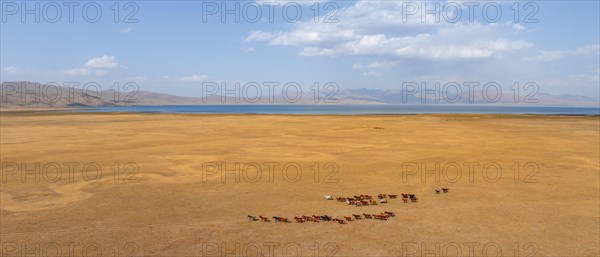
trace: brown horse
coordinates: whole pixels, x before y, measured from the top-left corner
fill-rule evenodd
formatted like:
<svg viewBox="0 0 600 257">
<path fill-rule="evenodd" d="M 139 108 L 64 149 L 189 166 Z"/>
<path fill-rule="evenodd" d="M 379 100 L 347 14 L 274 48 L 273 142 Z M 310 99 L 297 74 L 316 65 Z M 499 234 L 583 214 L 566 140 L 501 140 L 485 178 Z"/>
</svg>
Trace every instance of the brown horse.
<svg viewBox="0 0 600 257">
<path fill-rule="evenodd" d="M 280 217 L 274 216 L 273 215 L 273 219 L 277 222 L 282 222 L 287 223 L 289 222 L 287 218 Z"/>
<path fill-rule="evenodd" d="M 319 222 L 320 221 L 320 217 L 318 218 L 316 218 L 312 216 L 302 216 L 302 219 L 303 217 L 305 221 Z"/>
<path fill-rule="evenodd" d="M 346 223 L 345 220 L 336 218 L 334 218 L 333 221 L 336 221 L 340 224 L 345 224 Z"/>
<path fill-rule="evenodd" d="M 387 220 L 388 218 L 388 216 L 387 215 L 373 214 L 373 218 L 380 220 Z"/>
</svg>

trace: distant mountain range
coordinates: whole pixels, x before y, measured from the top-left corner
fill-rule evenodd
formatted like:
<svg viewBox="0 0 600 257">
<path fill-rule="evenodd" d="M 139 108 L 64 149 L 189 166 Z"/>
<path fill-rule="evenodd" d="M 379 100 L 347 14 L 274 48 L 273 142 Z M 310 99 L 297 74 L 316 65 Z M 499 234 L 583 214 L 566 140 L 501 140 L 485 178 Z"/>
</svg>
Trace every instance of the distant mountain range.
<svg viewBox="0 0 600 257">
<path fill-rule="evenodd" d="M 439 94 L 437 103 L 434 94 L 429 94 L 422 98 L 420 92 L 412 93 L 399 90 L 349 89 L 341 90 L 334 94 L 325 93 L 321 94 L 317 102 L 312 94 L 304 93 L 304 97 L 292 102 L 280 96 L 274 96 L 270 99 L 266 96 L 259 99 L 236 99 L 232 96 L 213 95 L 206 97 L 188 97 L 145 91 L 139 91 L 134 94 L 109 90 L 99 92 L 92 90 L 85 91 L 78 88 L 74 88 L 44 85 L 33 82 L 18 81 L 20 82 L 3 82 L 0 91 L 0 107 L 5 108 L 66 108 L 104 106 L 160 105 L 208 105 L 231 104 L 329 104 L 337 103 L 342 104 L 437 104 L 518 105 L 541 106 L 599 106 L 600 98 L 567 94 L 559 95 L 553 95 L 542 93 L 534 94 L 528 97 L 525 92 L 515 98 L 512 92 L 506 92 L 496 101 L 494 94 L 486 99 L 481 92 L 469 95 L 469 93 L 463 91 L 460 97 L 455 93 Z"/>
</svg>

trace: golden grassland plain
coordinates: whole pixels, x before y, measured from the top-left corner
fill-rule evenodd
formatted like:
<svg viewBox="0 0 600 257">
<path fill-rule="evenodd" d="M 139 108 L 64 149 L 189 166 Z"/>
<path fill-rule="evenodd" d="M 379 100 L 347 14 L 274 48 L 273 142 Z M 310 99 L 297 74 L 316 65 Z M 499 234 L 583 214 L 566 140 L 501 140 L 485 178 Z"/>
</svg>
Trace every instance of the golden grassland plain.
<svg viewBox="0 0 600 257">
<path fill-rule="evenodd" d="M 77 255 L 99 251 L 105 256 L 144 255 L 181 256 L 252 255 L 260 251 L 263 255 L 342 256 L 457 255 L 497 255 L 499 250 L 503 256 L 598 256 L 600 236 L 599 117 L 580 117 L 501 115 L 313 116 L 257 115 L 99 114 L 50 113 L 2 113 L 0 122 L 2 178 L 0 192 L 0 236 L 4 255 L 27 252 L 30 248 L 48 252 L 60 250 L 64 257 L 71 250 Z M 392 211 L 398 216 L 387 221 L 359 220 L 342 225 L 332 222 L 302 223 L 249 222 L 247 215 L 280 216 L 290 218 L 302 215 L 324 214 L 341 216 Z M 380 193 L 392 194 L 413 193 L 421 200 L 417 203 L 404 203 L 400 200 L 391 200 L 386 204 L 358 207 L 324 199 L 324 195 L 345 196 Z M 424 164 L 428 173 L 439 173 L 437 182 L 434 174 L 423 175 L 423 169 L 415 170 L 415 165 Z M 210 163 L 225 164 L 226 172 L 220 173 Z M 449 193 L 435 194 L 434 189 L 451 188 Z M 61 165 L 62 175 L 57 179 L 54 165 Z M 301 177 L 296 177 L 294 165 L 301 167 Z M 100 177 L 91 164 L 102 169 Z M 463 174 L 456 179 L 459 165 Z M 501 167 L 501 175 L 497 175 L 495 167 Z M 263 169 L 258 178 L 257 165 Z M 288 173 L 281 172 L 287 164 Z"/>
</svg>

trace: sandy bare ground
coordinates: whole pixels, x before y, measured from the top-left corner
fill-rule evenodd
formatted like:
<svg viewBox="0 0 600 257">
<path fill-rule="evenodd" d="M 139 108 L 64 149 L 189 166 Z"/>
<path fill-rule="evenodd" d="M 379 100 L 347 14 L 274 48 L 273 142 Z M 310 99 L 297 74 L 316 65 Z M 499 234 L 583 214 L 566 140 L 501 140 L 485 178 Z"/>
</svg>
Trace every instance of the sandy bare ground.
<svg viewBox="0 0 600 257">
<path fill-rule="evenodd" d="M 39 256 L 60 254 L 118 256 L 252 256 L 259 252 L 265 256 L 443 256 L 497 256 L 598 256 L 600 236 L 600 130 L 598 117 L 566 117 L 467 115 L 355 116 L 204 115 L 3 113 L 0 118 L 2 177 L 0 192 L 0 236 L 3 256 L 20 255 L 32 251 Z M 387 221 L 359 220 L 342 225 L 331 222 L 301 223 L 249 222 L 246 215 L 280 216 L 287 217 L 318 214 L 344 216 L 393 210 L 398 216 Z M 323 199 L 324 195 L 347 196 L 380 193 L 392 194 L 415 193 L 421 200 L 417 203 L 404 203 L 400 200 L 391 200 L 386 204 L 358 207 Z M 436 194 L 434 189 L 450 188 L 450 194 Z"/>
</svg>

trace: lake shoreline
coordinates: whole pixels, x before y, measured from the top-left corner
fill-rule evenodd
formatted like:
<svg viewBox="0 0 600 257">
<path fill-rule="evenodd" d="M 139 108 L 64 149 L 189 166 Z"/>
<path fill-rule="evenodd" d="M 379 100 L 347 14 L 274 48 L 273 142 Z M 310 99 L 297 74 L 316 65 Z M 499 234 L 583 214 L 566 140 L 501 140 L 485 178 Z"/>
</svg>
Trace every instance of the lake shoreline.
<svg viewBox="0 0 600 257">
<path fill-rule="evenodd" d="M 408 115 L 470 114 L 479 115 L 483 114 L 506 115 L 547 115 L 570 116 L 600 116 L 600 108 L 592 107 L 537 106 L 518 106 L 452 105 L 143 105 L 141 106 L 124 106 L 69 108 L 1 108 L 0 113 L 21 113 L 44 112 L 67 113 L 134 113 L 157 114 L 184 114 L 213 115 L 217 114 L 228 115 L 236 114 L 241 115 L 312 115 L 357 116 Z"/>
</svg>

